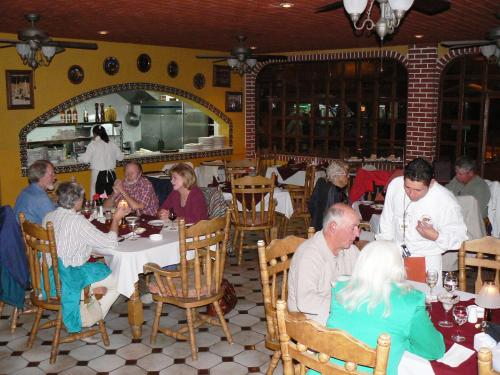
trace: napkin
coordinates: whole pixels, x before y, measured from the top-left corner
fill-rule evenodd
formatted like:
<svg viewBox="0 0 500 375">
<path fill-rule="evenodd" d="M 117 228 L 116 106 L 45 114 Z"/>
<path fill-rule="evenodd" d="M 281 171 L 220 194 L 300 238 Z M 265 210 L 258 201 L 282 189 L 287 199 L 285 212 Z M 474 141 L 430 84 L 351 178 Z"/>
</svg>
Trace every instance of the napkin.
<svg viewBox="0 0 500 375">
<path fill-rule="evenodd" d="M 496 342 L 491 336 L 484 332 L 482 332 L 477 334 L 474 337 L 474 348 L 477 352 L 478 351 L 483 347 L 487 348 L 491 350 L 491 349 L 496 348 L 495 347 L 497 343 Z"/>
<path fill-rule="evenodd" d="M 437 361 L 445 364 L 451 367 L 456 367 L 467 360 L 474 352 L 474 351 L 454 342 L 452 347 L 448 350 L 442 358 L 437 360 Z"/>
<path fill-rule="evenodd" d="M 398 374 L 415 375 L 430 374 L 434 374 L 432 366 L 428 360 L 421 357 L 412 353 L 405 351 L 402 357 L 398 367 Z"/>
</svg>

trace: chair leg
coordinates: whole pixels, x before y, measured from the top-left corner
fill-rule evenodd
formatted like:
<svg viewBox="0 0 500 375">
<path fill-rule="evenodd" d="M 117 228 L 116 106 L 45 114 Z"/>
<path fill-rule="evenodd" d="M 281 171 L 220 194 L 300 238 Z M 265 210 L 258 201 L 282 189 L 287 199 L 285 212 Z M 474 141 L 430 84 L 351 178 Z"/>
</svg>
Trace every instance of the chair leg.
<svg viewBox="0 0 500 375">
<path fill-rule="evenodd" d="M 288 228 L 288 224 L 290 220 L 289 218 L 288 220 L 288 218 L 284 216 L 282 220 L 283 220 L 283 229 L 282 234 L 283 232 L 283 238 L 287 236 Z"/>
<path fill-rule="evenodd" d="M 31 331 L 30 336 L 27 343 L 27 347 L 29 350 L 32 346 L 35 338 L 38 331 L 40 322 L 43 312 L 43 308 L 39 307 L 36 307 L 36 314 Z"/>
<path fill-rule="evenodd" d="M 273 375 L 274 371 L 276 368 L 278 364 L 281 357 L 281 351 L 279 350 L 277 350 L 273 355 L 266 373 L 266 375 Z"/>
<path fill-rule="evenodd" d="M 152 329 L 150 340 L 150 343 L 154 345 L 156 338 L 158 331 L 161 314 L 163 306 L 163 302 L 158 301 L 156 304 L 157 304 Z"/>
<path fill-rule="evenodd" d="M 2 301 L 0 301 L 0 317 L 2 314 L 5 303 Z"/>
<path fill-rule="evenodd" d="M 59 344 L 60 340 L 60 336 L 62 325 L 62 310 L 59 310 L 57 316 L 56 325 L 55 327 L 52 345 L 51 354 L 49 363 L 54 364 L 57 358 Z"/>
<path fill-rule="evenodd" d="M 193 313 L 193 309 L 187 307 L 186 311 L 187 319 L 187 323 L 189 331 L 190 343 L 193 361 L 198 359 L 197 353 L 196 338 L 194 332 L 194 324 Z"/>
<path fill-rule="evenodd" d="M 212 303 L 215 309 L 222 327 L 227 339 L 227 341 L 230 345 L 233 342 L 231 333 L 227 325 L 227 323 L 225 319 L 221 309 L 218 301 L 216 301 Z"/>
<path fill-rule="evenodd" d="M 99 325 L 99 330 L 101 334 L 102 340 L 105 346 L 109 346 L 109 338 L 105 325 L 104 320 L 100 320 L 98 323 Z"/>
<path fill-rule="evenodd" d="M 17 309 L 19 308 L 15 307 L 12 313 L 11 321 L 10 330 L 12 334 L 14 333 L 17 326 L 17 324 L 18 316 L 22 313 L 22 309 Z"/>
<path fill-rule="evenodd" d="M 266 245 L 269 245 L 271 241 L 271 234 L 270 229 L 264 229 L 264 237 Z"/>
<path fill-rule="evenodd" d="M 240 234 L 238 250 L 238 264 L 240 267 L 242 263 L 243 251 L 244 233 L 244 232 L 242 229 L 239 234 Z"/>
</svg>

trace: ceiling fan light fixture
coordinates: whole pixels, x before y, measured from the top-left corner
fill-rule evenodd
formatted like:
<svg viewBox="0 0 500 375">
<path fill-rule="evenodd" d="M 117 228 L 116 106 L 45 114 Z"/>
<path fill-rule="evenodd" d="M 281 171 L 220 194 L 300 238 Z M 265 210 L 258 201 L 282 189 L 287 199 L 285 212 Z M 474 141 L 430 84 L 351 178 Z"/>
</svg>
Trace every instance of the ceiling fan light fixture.
<svg viewBox="0 0 500 375">
<path fill-rule="evenodd" d="M 27 57 L 29 53 L 30 49 L 27 44 L 23 43 L 17 43 L 16 46 L 16 50 L 17 52 L 20 56 L 23 59 L 27 58 Z"/>
<path fill-rule="evenodd" d="M 248 58 L 246 61 L 247 65 L 251 68 L 255 67 L 256 63 L 257 63 L 257 59 L 253 58 Z"/>
<path fill-rule="evenodd" d="M 480 49 L 482 55 L 488 59 L 495 54 L 496 50 L 497 50 L 496 46 L 492 44 L 492 45 L 481 46 Z"/>
<path fill-rule="evenodd" d="M 234 58 L 228 58 L 227 61 L 228 65 L 232 68 L 236 67 L 238 64 L 238 59 Z"/>
<path fill-rule="evenodd" d="M 365 11 L 368 1 L 369 0 L 343 0 L 344 7 L 347 13 L 352 17 L 353 15 L 357 15 L 359 17 Z"/>
<path fill-rule="evenodd" d="M 52 46 L 44 46 L 41 48 L 44 56 L 50 61 L 55 54 L 56 52 L 56 47 Z"/>
</svg>

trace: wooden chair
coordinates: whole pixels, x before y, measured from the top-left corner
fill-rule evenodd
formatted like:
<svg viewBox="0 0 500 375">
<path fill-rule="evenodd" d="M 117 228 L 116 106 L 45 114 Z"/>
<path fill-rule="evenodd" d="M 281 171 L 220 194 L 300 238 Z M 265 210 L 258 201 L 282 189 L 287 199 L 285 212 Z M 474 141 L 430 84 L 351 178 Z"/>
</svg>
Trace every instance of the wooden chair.
<svg viewBox="0 0 500 375">
<path fill-rule="evenodd" d="M 486 348 L 481 348 L 478 353 L 478 375 L 498 375 L 499 373 L 493 369 L 492 364 L 492 351 Z"/>
<path fill-rule="evenodd" d="M 277 165 L 277 160 L 276 153 L 272 152 L 274 153 L 261 154 L 257 155 L 257 160 L 258 160 L 257 164 L 258 166 L 257 170 L 259 175 L 264 176 L 266 175 L 267 169 L 267 168 L 272 167 Z"/>
<path fill-rule="evenodd" d="M 156 303 L 156 309 L 151 336 L 151 343 L 155 342 L 158 331 L 179 340 L 190 340 L 192 359 L 197 360 L 197 347 L 194 329 L 206 323 L 222 326 L 228 342 L 232 344 L 232 338 L 218 301 L 222 298 L 224 291 L 221 285 L 223 277 L 227 242 L 229 237 L 230 211 L 228 211 L 225 217 L 201 221 L 187 229 L 182 218 L 179 223 L 180 263 L 180 270 L 172 271 L 163 270 L 156 264 L 149 263 L 144 266 L 144 272 L 153 272 L 158 292 L 153 294 L 153 299 Z M 162 310 L 164 304 L 171 304 L 186 309 L 187 325 L 175 331 L 160 326 L 160 321 Z M 212 318 L 207 315 L 197 314 L 196 309 L 210 304 L 214 307 L 219 319 Z M 189 332 L 189 337 L 184 333 Z"/>
<path fill-rule="evenodd" d="M 372 348 L 343 331 L 336 329 L 328 329 L 311 320 L 307 320 L 302 313 L 286 313 L 286 301 L 280 300 L 277 303 L 277 315 L 284 371 L 284 375 L 305 374 L 308 369 L 316 370 L 323 375 L 352 374 L 364 374 L 356 370 L 358 365 L 374 368 L 373 375 L 380 375 L 386 374 L 390 345 L 390 336 L 386 334 L 381 334 L 378 339 L 376 348 Z M 345 365 L 343 366 L 330 362 L 331 357 L 344 361 Z M 294 370 L 293 360 L 298 362 Z"/>
<path fill-rule="evenodd" d="M 234 179 L 240 178 L 249 174 L 252 170 L 256 172 L 257 165 L 257 161 L 254 159 L 243 159 L 245 160 L 227 161 L 225 163 L 225 167 L 226 182 L 230 182 Z"/>
<path fill-rule="evenodd" d="M 476 295 L 479 292 L 483 284 L 483 268 L 490 270 L 494 270 L 495 274 L 494 280 L 495 285 L 499 285 L 500 255 L 500 240 L 494 237 L 488 236 L 480 239 L 472 240 L 463 242 L 458 254 L 459 268 L 459 289 L 466 292 L 466 267 L 468 266 L 477 267 L 477 275 L 474 286 Z M 475 253 L 474 257 L 466 256 L 466 253 Z"/>
<path fill-rule="evenodd" d="M 258 249 L 261 279 L 265 313 L 266 314 L 267 328 L 265 344 L 266 348 L 275 352 L 273 356 L 266 374 L 272 375 L 276 367 L 281 356 L 276 310 L 276 304 L 278 299 L 287 300 L 288 283 L 288 272 L 291 262 L 291 258 L 297 249 L 306 239 L 294 236 L 289 236 L 283 239 L 274 240 L 266 247 L 264 241 L 258 241 Z M 314 233 L 314 228 L 310 227 L 308 231 L 308 238 L 312 237 Z"/>
<path fill-rule="evenodd" d="M 308 228 L 311 223 L 311 218 L 308 207 L 309 200 L 313 192 L 315 181 L 315 165 L 309 165 L 306 170 L 305 179 L 305 186 L 293 185 L 286 185 L 286 189 L 289 191 L 293 207 L 293 213 L 290 218 L 282 217 L 283 228 L 282 230 L 283 236 L 287 236 L 289 222 L 297 218 L 304 220 L 304 228 Z"/>
<path fill-rule="evenodd" d="M 231 184 L 232 190 L 233 223 L 235 228 L 234 247 L 238 249 L 238 265 L 241 265 L 242 260 L 243 248 L 254 248 L 254 246 L 247 245 L 243 246 L 244 236 L 244 232 L 252 232 L 259 231 L 264 232 L 264 237 L 268 245 L 271 240 L 271 230 L 274 226 L 275 214 L 275 202 L 273 196 L 275 185 L 276 175 L 273 173 L 270 179 L 265 178 L 261 176 L 248 176 L 232 180 Z"/>
<path fill-rule="evenodd" d="M 21 308 L 20 310 L 19 308 L 14 306 L 11 315 L 10 331 L 13 335 L 17 326 L 17 322 L 19 317 L 23 312 Z M 5 305 L 5 301 L 0 301 L 0 316 L 2 315 L 3 309 Z"/>
<path fill-rule="evenodd" d="M 104 344 L 109 346 L 109 340 L 104 321 L 100 320 L 98 323 L 98 328 L 90 328 L 84 331 L 67 335 L 61 338 L 60 336 L 63 325 L 62 316 L 61 293 L 61 283 L 58 268 L 58 261 L 54 231 L 53 226 L 51 222 L 47 223 L 47 229 L 26 220 L 24 214 L 20 212 L 19 217 L 21 225 L 21 229 L 26 249 L 30 272 L 32 285 L 31 298 L 32 303 L 36 310 L 36 315 L 27 344 L 28 349 L 32 347 L 34 340 L 39 329 L 43 329 L 55 327 L 52 343 L 50 362 L 51 364 L 55 363 L 57 356 L 60 344 L 71 342 L 100 333 Z M 44 310 L 48 310 L 57 312 L 57 316 L 55 320 L 50 320 L 44 323 L 40 327 L 40 321 Z M 53 281 L 55 284 L 56 295 L 51 296 L 50 291 L 51 289 L 49 271 L 51 267 L 53 271 Z M 86 297 L 85 301 L 88 301 L 88 287 L 85 293 Z M 47 256 L 52 260 L 51 266 L 48 262 Z"/>
</svg>

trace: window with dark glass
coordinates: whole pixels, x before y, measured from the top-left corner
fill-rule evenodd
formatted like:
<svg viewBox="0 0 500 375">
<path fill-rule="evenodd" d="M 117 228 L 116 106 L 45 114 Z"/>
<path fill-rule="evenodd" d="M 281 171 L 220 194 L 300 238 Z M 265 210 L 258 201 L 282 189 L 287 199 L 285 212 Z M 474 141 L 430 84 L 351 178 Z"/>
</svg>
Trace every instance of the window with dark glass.
<svg viewBox="0 0 500 375">
<path fill-rule="evenodd" d="M 256 124 L 256 143 L 258 151 L 265 151 L 273 149 L 280 153 L 329 157 L 369 156 L 374 153 L 381 157 L 393 154 L 401 156 L 406 137 L 406 121 L 407 73 L 403 65 L 394 60 L 382 59 L 359 61 L 340 61 L 282 64 L 271 65 L 263 69 L 257 77 Z"/>
</svg>

